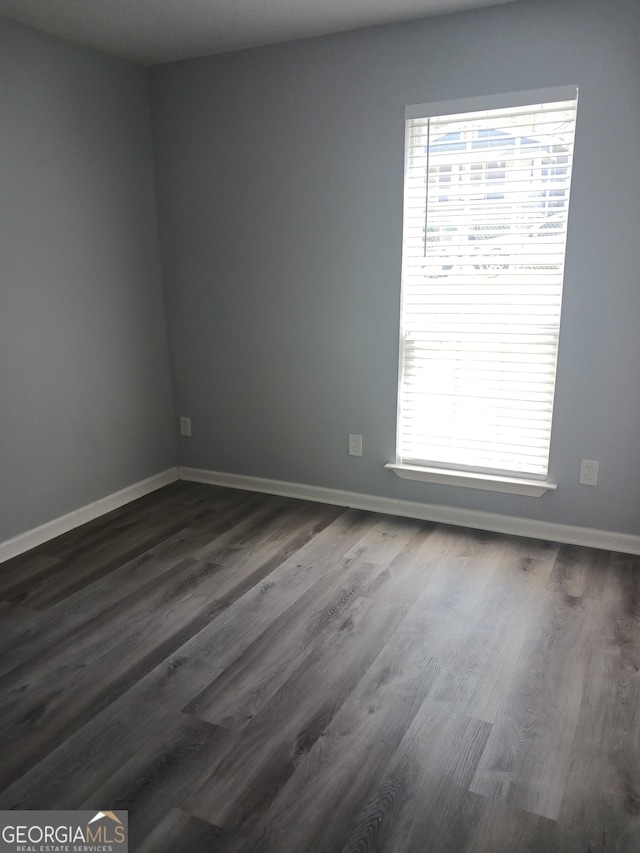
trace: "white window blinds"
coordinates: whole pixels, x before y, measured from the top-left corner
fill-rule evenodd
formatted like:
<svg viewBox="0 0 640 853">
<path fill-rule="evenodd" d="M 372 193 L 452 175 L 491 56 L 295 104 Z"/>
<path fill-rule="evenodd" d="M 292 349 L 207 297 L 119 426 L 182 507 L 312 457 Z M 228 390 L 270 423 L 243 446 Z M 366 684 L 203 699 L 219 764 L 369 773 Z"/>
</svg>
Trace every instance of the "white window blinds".
<svg viewBox="0 0 640 853">
<path fill-rule="evenodd" d="M 565 89 L 536 94 L 541 102 L 514 95 L 511 106 L 470 109 L 469 102 L 449 104 L 447 111 L 434 115 L 428 109 L 409 108 L 406 130 L 401 346 L 397 459 L 399 463 L 544 479 L 547 475 L 553 406 L 577 91 Z"/>
</svg>

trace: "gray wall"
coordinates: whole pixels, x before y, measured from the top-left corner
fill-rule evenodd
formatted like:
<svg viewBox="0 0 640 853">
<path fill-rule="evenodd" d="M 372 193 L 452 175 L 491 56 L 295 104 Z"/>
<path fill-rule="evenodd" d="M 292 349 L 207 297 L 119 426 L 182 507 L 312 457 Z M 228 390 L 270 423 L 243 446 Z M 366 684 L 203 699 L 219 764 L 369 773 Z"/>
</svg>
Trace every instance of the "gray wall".
<svg viewBox="0 0 640 853">
<path fill-rule="evenodd" d="M 640 170 L 636 169 L 640 135 L 640 9 L 634 0 L 524 0 L 502 7 L 158 67 L 151 72 L 162 246 L 175 395 L 179 412 L 193 417 L 193 438 L 179 440 L 180 463 L 187 465 L 639 534 L 640 326 Z M 154 178 L 145 70 L 0 20 L 0 404 L 0 542 L 168 467 L 176 462 L 154 191 Z M 399 481 L 382 466 L 394 458 L 402 191 L 404 104 L 565 84 L 581 86 L 551 471 L 559 490 L 538 500 Z M 580 457 L 600 459 L 600 482 L 595 490 L 576 484 Z M 346 456 L 347 433 L 364 433 L 363 459 Z"/>
<path fill-rule="evenodd" d="M 640 238 L 640 147 L 640 8 L 635 0 L 523 2 L 428 20 L 162 66 L 152 70 L 151 81 L 163 255 L 177 408 L 193 418 L 193 438 L 179 440 L 179 462 L 186 465 L 640 534 Z M 559 484 L 557 493 L 538 498 L 515 497 L 433 485 L 401 482 L 382 466 L 394 458 L 398 335 L 404 105 L 573 83 L 581 87 L 550 477 Z M 600 459 L 600 480 L 596 489 L 577 484 L 580 457 Z M 364 458 L 347 457 L 347 433 L 364 434 Z"/>
<path fill-rule="evenodd" d="M 175 464 L 173 416 L 161 280 L 146 70 L 0 20 L 0 542 Z"/>
</svg>

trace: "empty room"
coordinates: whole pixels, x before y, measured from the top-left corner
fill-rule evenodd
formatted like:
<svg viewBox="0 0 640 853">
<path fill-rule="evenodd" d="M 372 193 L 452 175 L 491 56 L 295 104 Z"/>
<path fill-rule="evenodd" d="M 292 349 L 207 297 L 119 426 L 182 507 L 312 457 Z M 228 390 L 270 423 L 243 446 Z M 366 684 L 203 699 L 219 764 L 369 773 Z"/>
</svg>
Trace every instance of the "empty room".
<svg viewBox="0 0 640 853">
<path fill-rule="evenodd" d="M 273 853 L 634 853 L 640 850 L 640 5 L 637 0 L 315 0 L 147 0 L 0 0 L 0 849 L 15 852 Z"/>
</svg>

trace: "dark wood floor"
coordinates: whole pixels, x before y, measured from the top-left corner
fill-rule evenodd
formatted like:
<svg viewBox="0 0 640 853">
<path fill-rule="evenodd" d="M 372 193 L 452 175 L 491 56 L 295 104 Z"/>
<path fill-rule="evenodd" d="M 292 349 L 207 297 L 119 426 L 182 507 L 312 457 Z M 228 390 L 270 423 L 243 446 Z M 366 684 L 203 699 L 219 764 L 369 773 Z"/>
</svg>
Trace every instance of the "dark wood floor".
<svg viewBox="0 0 640 853">
<path fill-rule="evenodd" d="M 0 566 L 0 808 L 129 809 L 132 849 L 147 853 L 361 851 L 511 853 L 640 851 L 640 558 L 187 483 L 176 483 Z"/>
</svg>

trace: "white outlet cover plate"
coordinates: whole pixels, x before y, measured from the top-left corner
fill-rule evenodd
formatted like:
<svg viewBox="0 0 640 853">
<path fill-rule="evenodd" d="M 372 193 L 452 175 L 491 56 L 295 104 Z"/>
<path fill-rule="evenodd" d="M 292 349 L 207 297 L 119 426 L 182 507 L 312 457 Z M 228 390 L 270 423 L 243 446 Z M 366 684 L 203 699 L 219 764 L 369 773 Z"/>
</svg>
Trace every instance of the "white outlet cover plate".
<svg viewBox="0 0 640 853">
<path fill-rule="evenodd" d="M 362 435 L 353 434 L 349 434 L 349 455 L 354 456 L 362 456 Z"/>
<path fill-rule="evenodd" d="M 597 486 L 598 477 L 599 461 L 583 459 L 581 461 L 579 483 L 584 485 L 593 486 Z"/>
<path fill-rule="evenodd" d="M 180 435 L 186 437 L 190 437 L 192 433 L 191 430 L 191 418 L 187 417 L 181 416 L 179 420 L 180 428 Z"/>
</svg>

